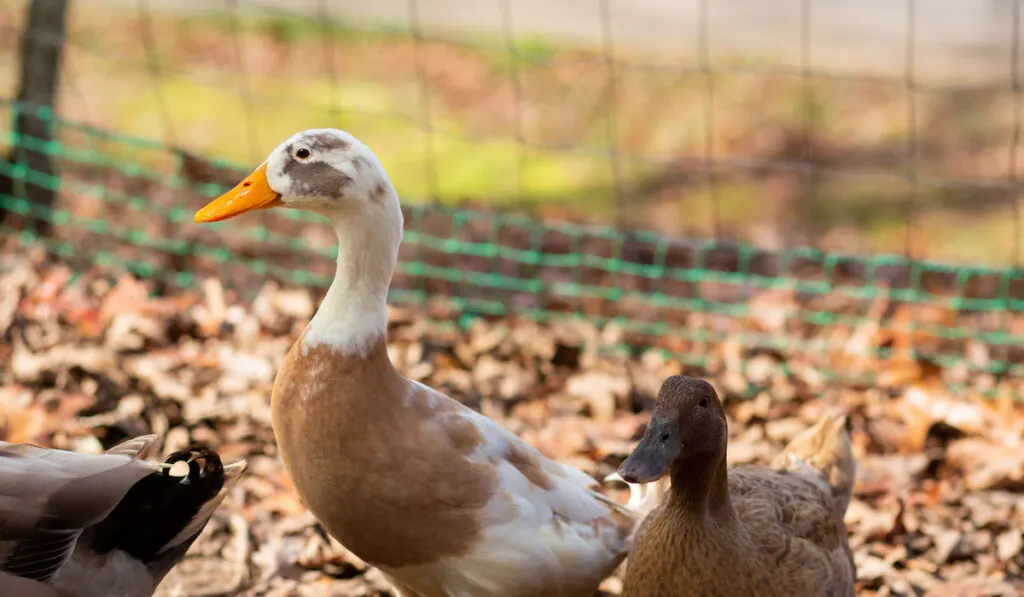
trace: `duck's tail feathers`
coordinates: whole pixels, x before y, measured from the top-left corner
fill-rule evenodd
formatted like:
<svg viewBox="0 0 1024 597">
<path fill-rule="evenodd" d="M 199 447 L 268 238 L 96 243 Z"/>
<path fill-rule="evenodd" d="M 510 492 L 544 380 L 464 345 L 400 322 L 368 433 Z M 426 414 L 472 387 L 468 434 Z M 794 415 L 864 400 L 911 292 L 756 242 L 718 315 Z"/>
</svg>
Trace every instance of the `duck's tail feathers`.
<svg viewBox="0 0 1024 597">
<path fill-rule="evenodd" d="M 219 489 L 207 499 L 201 505 L 196 513 L 187 524 L 161 551 L 166 553 L 187 543 L 184 549 L 186 550 L 202 530 L 226 497 L 232 487 L 236 484 L 247 467 L 246 461 L 242 460 L 221 467 L 219 473 L 220 478 Z M 210 450 L 198 458 L 216 458 L 217 466 L 221 463 L 216 452 Z M 209 489 L 214 488 L 216 479 L 211 479 Z M 216 471 L 211 470 L 205 474 L 216 475 Z M 190 452 L 195 455 L 196 450 Z M 185 555 L 183 550 L 181 555 Z"/>
<path fill-rule="evenodd" d="M 146 565 L 157 582 L 183 557 L 246 468 L 245 460 L 224 466 L 217 452 L 204 446 L 193 446 L 169 455 L 157 471 L 136 483 L 111 514 L 92 530 L 93 549 L 99 553 L 118 548 Z"/>
<path fill-rule="evenodd" d="M 852 450 L 849 431 L 849 418 L 844 414 L 826 414 L 813 426 L 796 436 L 776 457 L 773 464 L 777 469 L 793 471 L 810 468 L 827 483 L 832 494 L 838 515 L 842 517 L 852 497 L 856 474 L 856 465 Z"/>
</svg>

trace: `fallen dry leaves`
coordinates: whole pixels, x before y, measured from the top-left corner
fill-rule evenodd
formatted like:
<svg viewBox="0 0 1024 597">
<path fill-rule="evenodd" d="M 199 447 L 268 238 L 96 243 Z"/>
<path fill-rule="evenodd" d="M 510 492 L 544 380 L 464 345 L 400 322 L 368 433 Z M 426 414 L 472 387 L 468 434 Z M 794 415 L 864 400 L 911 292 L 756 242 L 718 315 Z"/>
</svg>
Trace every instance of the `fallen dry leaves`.
<svg viewBox="0 0 1024 597">
<path fill-rule="evenodd" d="M 1012 400 L 950 393 L 928 363 L 890 364 L 879 386 L 865 387 L 831 381 L 808 363 L 789 362 L 790 375 L 781 375 L 778 355 L 748 352 L 738 340 L 707 347 L 710 372 L 685 368 L 652 349 L 630 356 L 607 354 L 597 348 L 618 339 L 614 326 L 599 330 L 584 322 L 543 325 L 523 320 L 476 321 L 464 331 L 428 323 L 416 312 L 392 308 L 389 350 L 396 365 L 406 374 L 438 388 L 503 423 L 549 455 L 600 477 L 614 470 L 639 437 L 661 380 L 676 371 L 708 376 L 725 392 L 730 420 L 730 461 L 767 463 L 780 447 L 827 409 L 839 406 L 850 412 L 860 473 L 848 515 L 861 595 L 996 596 L 1024 591 L 1024 411 Z M 206 279 L 195 292 L 152 299 L 147 285 L 128 276 L 115 280 L 87 273 L 73 284 L 69 270 L 21 250 L 0 260 L 0 438 L 94 453 L 128 436 L 151 431 L 162 436 L 165 453 L 197 440 L 213 445 L 226 459 L 247 458 L 251 468 L 185 560 L 159 589 L 162 596 L 355 596 L 388 594 L 382 577 L 335 542 L 326 540 L 293 491 L 275 452 L 268 405 L 271 384 L 289 346 L 313 312 L 316 303 L 308 291 L 267 282 L 252 303 L 240 303 L 214 279 Z M 756 298 L 751 329 L 780 334 L 795 303 L 785 292 Z M 867 347 L 883 333 L 869 327 L 829 331 L 859 367 L 870 366 Z M 617 594 L 622 583 L 613 577 L 603 587 L 607 594 Z M 750 399 L 738 397 L 752 386 L 758 388 Z M 622 489 L 608 489 L 624 500 Z"/>
</svg>

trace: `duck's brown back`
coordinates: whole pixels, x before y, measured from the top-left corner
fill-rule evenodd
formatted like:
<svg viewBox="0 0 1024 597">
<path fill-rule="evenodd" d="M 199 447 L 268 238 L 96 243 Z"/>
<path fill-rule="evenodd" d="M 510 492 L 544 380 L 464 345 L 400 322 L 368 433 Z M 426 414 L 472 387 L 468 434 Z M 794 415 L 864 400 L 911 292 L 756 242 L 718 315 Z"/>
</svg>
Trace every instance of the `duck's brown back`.
<svg viewBox="0 0 1024 597">
<path fill-rule="evenodd" d="M 837 517 L 834 499 L 828 485 L 813 473 L 779 471 L 757 466 L 742 466 L 731 469 L 729 477 L 730 496 L 739 520 L 747 537 L 758 548 L 760 556 L 753 561 L 761 568 L 759 576 L 765 579 L 767 595 L 841 597 L 852 596 L 854 574 L 843 521 Z"/>
</svg>

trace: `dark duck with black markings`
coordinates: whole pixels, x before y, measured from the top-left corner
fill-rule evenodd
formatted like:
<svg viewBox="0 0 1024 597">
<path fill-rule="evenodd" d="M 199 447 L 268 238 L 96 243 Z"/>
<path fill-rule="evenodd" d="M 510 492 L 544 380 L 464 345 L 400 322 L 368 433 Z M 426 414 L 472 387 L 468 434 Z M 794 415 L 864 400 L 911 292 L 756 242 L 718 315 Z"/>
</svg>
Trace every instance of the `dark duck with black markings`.
<svg viewBox="0 0 1024 597">
<path fill-rule="evenodd" d="M 244 460 L 224 466 L 216 452 L 199 445 L 172 454 L 161 464 L 140 459 L 157 439 L 150 434 L 126 441 L 102 454 L 83 454 L 28 445 L 0 442 L 0 597 L 149 597 L 162 579 L 183 557 L 246 467 Z"/>
</svg>

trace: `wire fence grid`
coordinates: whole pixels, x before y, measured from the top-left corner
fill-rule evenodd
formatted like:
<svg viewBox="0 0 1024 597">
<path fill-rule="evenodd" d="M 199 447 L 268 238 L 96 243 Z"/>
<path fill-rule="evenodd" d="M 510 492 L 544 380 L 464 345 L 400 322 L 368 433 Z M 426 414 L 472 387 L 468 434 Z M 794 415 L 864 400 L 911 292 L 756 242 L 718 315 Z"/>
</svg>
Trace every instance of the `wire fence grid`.
<svg viewBox="0 0 1024 597">
<path fill-rule="evenodd" d="M 990 395 L 1006 391 L 1024 371 L 1024 209 L 1020 181 L 1020 1 L 1013 0 L 1006 23 L 1005 78 L 957 86 L 918 75 L 920 2 L 906 0 L 901 76 L 833 72 L 816 66 L 814 38 L 822 2 L 799 0 L 799 63 L 780 67 L 767 58 L 720 55 L 710 25 L 716 4 L 695 0 L 696 30 L 687 52 L 657 53 L 629 49 L 614 36 L 618 0 L 596 2 L 597 45 L 566 44 L 517 31 L 514 0 L 495 2 L 500 27 L 488 34 L 442 32 L 426 24 L 422 0 L 407 0 L 399 22 L 373 26 L 345 19 L 335 2 L 316 0 L 306 13 L 272 4 L 227 0 L 216 11 L 176 12 L 156 0 L 135 0 L 109 5 L 71 2 L 66 33 L 29 28 L 27 0 L 0 6 L 0 109 L 6 116 L 7 159 L 0 161 L 0 208 L 5 234 L 46 247 L 68 262 L 117 268 L 155 279 L 161 289 L 191 286 L 198 275 L 216 275 L 240 292 L 254 292 L 266 278 L 323 288 L 333 272 L 333 238 L 315 218 L 270 212 L 230 226 L 195 227 L 190 215 L 293 131 L 312 126 L 345 127 L 374 148 L 395 180 L 407 211 L 408 232 L 392 297 L 398 303 L 426 304 L 433 315 L 466 323 L 475 316 L 582 317 L 623 330 L 615 342 L 621 350 L 657 348 L 699 367 L 718 367 L 731 337 L 742 337 L 744 367 L 771 353 L 781 371 L 798 377 L 802 361 L 832 376 L 873 380 L 905 360 L 937 368 L 946 383 Z M 18 96 L 19 40 L 64 49 L 57 106 L 37 105 Z M 19 117 L 48 123 L 45 136 L 19 129 Z M 55 170 L 39 169 L 23 155 L 50 156 Z M 57 192 L 52 205 L 33 198 L 32 188 Z"/>
</svg>

